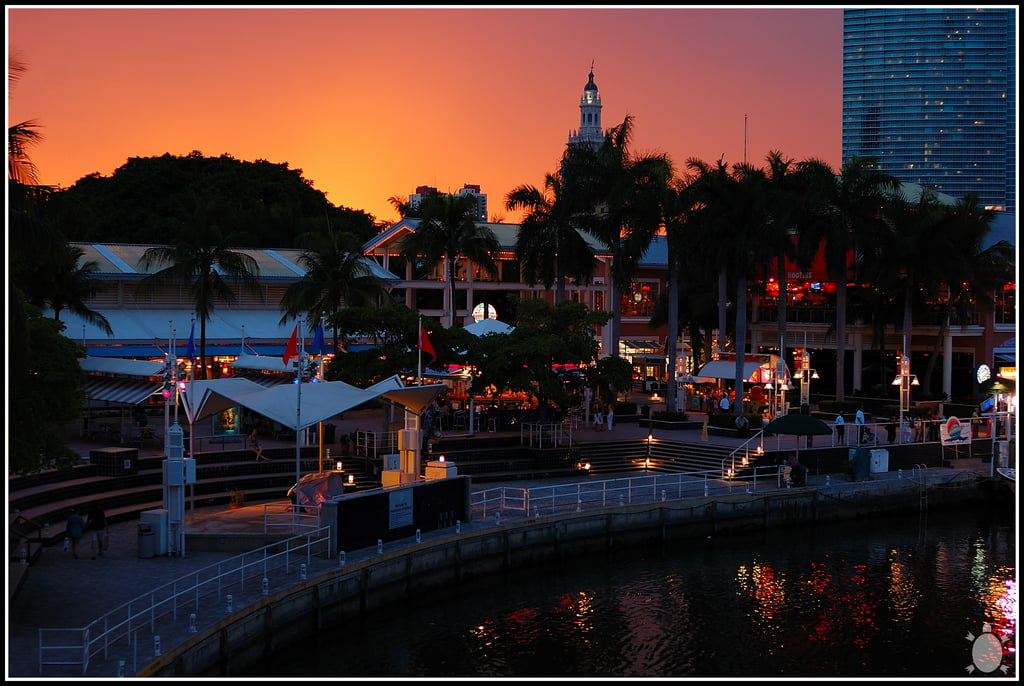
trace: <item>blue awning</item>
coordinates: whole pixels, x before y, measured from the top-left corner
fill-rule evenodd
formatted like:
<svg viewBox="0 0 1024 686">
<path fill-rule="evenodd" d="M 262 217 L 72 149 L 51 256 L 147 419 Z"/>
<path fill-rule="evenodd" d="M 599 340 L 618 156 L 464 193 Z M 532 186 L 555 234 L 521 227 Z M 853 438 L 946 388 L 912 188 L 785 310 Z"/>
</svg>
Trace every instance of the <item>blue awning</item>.
<svg viewBox="0 0 1024 686">
<path fill-rule="evenodd" d="M 133 405 L 137 404 L 161 390 L 161 384 L 150 381 L 145 381 L 108 377 L 97 377 L 88 379 L 85 384 L 85 388 L 91 400 L 105 401 Z"/>
<path fill-rule="evenodd" d="M 87 357 L 158 358 L 164 358 L 167 350 L 167 346 L 148 345 L 90 345 L 87 346 Z M 208 345 L 206 349 L 206 355 L 212 357 L 233 356 L 241 355 L 241 344 L 224 345 Z M 247 351 L 262 355 L 281 357 L 285 349 L 285 345 L 253 345 L 247 343 L 246 347 Z M 187 348 L 187 342 L 178 342 L 175 351 L 179 357 L 185 357 Z M 198 341 L 196 353 L 198 356 Z"/>
</svg>

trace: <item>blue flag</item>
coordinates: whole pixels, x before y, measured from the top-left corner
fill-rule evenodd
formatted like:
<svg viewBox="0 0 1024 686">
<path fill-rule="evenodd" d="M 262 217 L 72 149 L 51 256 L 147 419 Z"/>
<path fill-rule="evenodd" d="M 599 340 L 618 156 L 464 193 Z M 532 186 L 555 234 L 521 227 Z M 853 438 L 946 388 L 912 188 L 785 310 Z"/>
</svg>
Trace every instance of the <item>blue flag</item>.
<svg viewBox="0 0 1024 686">
<path fill-rule="evenodd" d="M 324 334 L 322 321 L 320 322 L 315 332 L 312 344 L 312 349 L 322 356 L 324 352 Z"/>
<path fill-rule="evenodd" d="M 191 360 L 194 360 L 196 356 L 196 351 L 194 334 L 195 332 L 195 320 L 192 323 L 191 331 L 186 350 L 185 357 Z"/>
</svg>

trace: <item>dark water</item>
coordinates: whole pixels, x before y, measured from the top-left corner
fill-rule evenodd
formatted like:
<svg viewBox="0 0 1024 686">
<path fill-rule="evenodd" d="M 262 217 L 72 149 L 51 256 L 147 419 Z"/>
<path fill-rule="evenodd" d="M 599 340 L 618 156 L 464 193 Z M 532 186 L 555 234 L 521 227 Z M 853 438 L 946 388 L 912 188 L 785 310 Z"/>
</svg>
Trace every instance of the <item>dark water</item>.
<svg viewBox="0 0 1024 686">
<path fill-rule="evenodd" d="M 331 677 L 923 677 L 944 678 L 1015 677 L 1016 583 L 1016 515 L 1009 507 L 996 511 L 947 511 L 905 515 L 895 523 L 888 519 L 770 532 L 754 537 L 674 543 L 671 550 L 620 552 L 613 561 L 604 556 L 520 571 L 481 583 L 431 593 L 363 621 L 332 629 L 302 646 L 285 649 L 268 664 L 253 667 L 249 675 Z"/>
</svg>

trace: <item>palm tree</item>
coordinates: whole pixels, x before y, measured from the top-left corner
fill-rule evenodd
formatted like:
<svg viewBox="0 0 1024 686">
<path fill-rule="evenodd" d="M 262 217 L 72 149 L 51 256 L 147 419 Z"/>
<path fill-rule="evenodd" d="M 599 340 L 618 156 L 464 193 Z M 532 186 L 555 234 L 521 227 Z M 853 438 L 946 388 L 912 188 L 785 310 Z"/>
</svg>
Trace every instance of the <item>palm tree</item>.
<svg viewBox="0 0 1024 686">
<path fill-rule="evenodd" d="M 490 228 L 476 223 L 475 218 L 476 200 L 471 196 L 466 196 L 432 193 L 422 200 L 417 209 L 421 219 L 415 231 L 406 235 L 400 242 L 399 250 L 405 258 L 413 262 L 420 260 L 428 269 L 442 263 L 445 286 L 444 314 L 446 319 L 445 326 L 450 327 L 456 322 L 455 289 L 454 285 L 457 260 L 462 257 L 479 266 L 488 275 L 497 276 L 497 266 L 493 254 L 501 247 Z"/>
<path fill-rule="evenodd" d="M 772 221 L 766 173 L 762 170 L 745 164 L 733 166 L 732 175 L 736 182 L 730 187 L 731 195 L 727 210 L 731 226 L 729 251 L 726 257 L 729 268 L 736 278 L 735 393 L 734 413 L 741 415 L 744 411 L 744 373 L 746 349 L 747 291 L 748 280 L 756 274 L 761 255 L 767 252 L 770 244 L 768 227 Z"/>
<path fill-rule="evenodd" d="M 151 247 L 145 250 L 140 261 L 144 268 L 167 265 L 141 280 L 136 289 L 136 298 L 143 298 L 167 286 L 180 286 L 188 289 L 200 326 L 200 372 L 196 377 L 205 379 L 206 324 L 218 304 L 233 305 L 238 298 L 234 287 L 240 286 L 263 300 L 258 277 L 259 267 L 254 257 L 228 247 L 244 240 L 242 233 L 226 231 L 232 221 L 230 212 L 220 203 L 203 204 L 196 200 L 196 205 L 184 220 L 178 219 L 175 226 L 168 233 L 177 237 L 171 245 Z"/>
<path fill-rule="evenodd" d="M 385 282 L 372 271 L 371 265 L 361 252 L 359 242 L 353 234 L 334 230 L 329 224 L 325 233 L 311 232 L 299 237 L 300 244 L 307 246 L 297 260 L 306 270 L 301 280 L 288 286 L 281 300 L 282 323 L 302 313 L 307 313 L 311 325 L 325 317 L 333 331 L 333 350 L 337 355 L 339 346 L 337 313 L 344 307 L 356 305 L 382 305 L 387 293 Z"/>
<path fill-rule="evenodd" d="M 981 207 L 977 196 L 969 195 L 957 201 L 956 205 L 947 209 L 941 233 L 949 236 L 952 244 L 948 259 L 943 260 L 942 266 L 946 297 L 935 345 L 922 379 L 923 387 L 929 390 L 946 329 L 956 323 L 966 326 L 972 321 L 972 313 L 991 311 L 995 301 L 994 295 L 998 289 L 1013 281 L 1015 272 L 1015 248 L 1006 241 L 1000 241 L 986 248 L 982 247 L 991 228 L 994 212 Z"/>
<path fill-rule="evenodd" d="M 684 181 L 674 180 L 666 189 L 662 206 L 668 263 L 667 276 L 667 330 L 666 351 L 668 359 L 667 368 L 666 411 L 675 412 L 677 408 L 677 394 L 676 369 L 678 356 L 677 341 L 680 332 L 679 315 L 679 300 L 680 266 L 682 262 L 683 246 L 688 243 L 687 236 L 690 201 L 689 187 Z M 655 321 L 652 317 L 652 326 Z"/>
<path fill-rule="evenodd" d="M 874 235 L 882 222 L 882 209 L 889 194 L 899 186 L 898 180 L 877 170 L 877 162 L 870 158 L 851 158 L 844 166 L 841 174 L 838 178 L 825 162 L 808 161 L 816 167 L 814 175 L 819 181 L 818 191 L 823 199 L 816 220 L 808 224 L 800 234 L 801 250 L 806 254 L 813 254 L 819 246 L 823 247 L 827 273 L 836 286 L 835 302 L 836 374 L 835 400 L 842 401 L 845 397 L 846 328 L 848 316 L 848 283 L 852 280 L 858 284 L 862 282 L 859 272 L 863 261 L 858 249 L 863 237 Z M 856 270 L 851 277 L 851 266 Z M 855 257 L 851 265 L 851 254 Z"/>
<path fill-rule="evenodd" d="M 788 281 L 786 267 L 786 259 L 797 260 L 798 235 L 815 205 L 815 199 L 811 191 L 819 184 L 814 175 L 818 167 L 808 162 L 796 163 L 793 159 L 784 158 L 780 151 L 771 151 L 766 159 L 768 207 L 771 217 L 767 225 L 766 244 L 776 260 L 776 277 L 778 288 L 778 339 L 780 343 L 780 356 L 785 357 L 786 346 L 785 342 L 788 318 Z"/>
<path fill-rule="evenodd" d="M 609 355 L 618 356 L 621 322 L 620 294 L 629 287 L 639 261 L 661 224 L 661 203 L 664 191 L 672 175 L 671 161 L 665 154 L 635 155 L 630 148 L 633 118 L 627 115 L 622 124 L 609 130 L 597 150 L 583 144 L 569 145 L 562 161 L 562 174 L 564 190 L 573 220 L 579 227 L 599 240 L 610 253 L 611 299 L 612 317 Z"/>
<path fill-rule="evenodd" d="M 923 189 L 916 201 L 907 198 L 903 191 L 898 191 L 889 199 L 884 212 L 884 228 L 872 237 L 869 266 L 874 271 L 871 283 L 889 295 L 890 301 L 901 303 L 902 319 L 901 329 L 903 334 L 902 355 L 910 356 L 912 348 L 912 334 L 913 312 L 924 308 L 927 300 L 937 294 L 941 277 L 941 264 L 953 253 L 951 237 L 942 231 L 947 210 L 932 189 Z"/>
<path fill-rule="evenodd" d="M 549 289 L 554 286 L 554 301 L 556 305 L 564 299 L 564 276 L 579 284 L 589 284 L 596 269 L 596 258 L 593 250 L 571 221 L 571 215 L 563 196 L 561 176 L 548 173 L 545 178 L 544 192 L 531 185 L 520 185 L 507 194 L 505 206 L 509 211 L 526 210 L 527 214 L 521 222 L 517 238 L 516 253 L 522 269 L 524 281 L 531 285 L 541 281 Z"/>
<path fill-rule="evenodd" d="M 698 224 L 700 235 L 726 237 L 731 229 L 727 211 L 731 202 L 730 189 L 734 182 L 724 159 L 719 159 L 713 166 L 695 158 L 687 160 L 687 166 L 693 178 L 690 187 L 693 205 L 692 220 Z M 728 328 L 727 314 L 728 292 L 728 256 L 729 242 L 725 240 L 705 241 L 698 243 L 707 261 L 718 268 L 718 293 L 717 297 L 719 338 L 718 349 L 725 350 Z"/>
<path fill-rule="evenodd" d="M 43 285 L 44 291 L 38 301 L 32 301 L 37 305 L 49 304 L 53 311 L 53 319 L 60 320 L 61 312 L 65 309 L 77 315 L 82 319 L 104 331 L 109 336 L 113 336 L 113 331 L 106 317 L 89 307 L 86 303 L 103 289 L 99 282 L 92 277 L 98 268 L 96 261 L 81 262 L 85 250 L 77 246 L 65 245 L 65 251 L 57 255 L 47 268 L 47 280 Z"/>
</svg>

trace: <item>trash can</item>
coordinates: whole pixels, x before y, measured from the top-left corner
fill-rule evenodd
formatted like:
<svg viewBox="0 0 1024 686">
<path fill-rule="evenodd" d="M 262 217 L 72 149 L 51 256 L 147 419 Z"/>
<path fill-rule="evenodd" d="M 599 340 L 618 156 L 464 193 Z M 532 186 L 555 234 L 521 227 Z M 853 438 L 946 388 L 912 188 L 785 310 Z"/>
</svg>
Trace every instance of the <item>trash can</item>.
<svg viewBox="0 0 1024 686">
<path fill-rule="evenodd" d="M 152 526 L 143 524 L 138 525 L 138 558 L 153 558 L 155 555 L 155 549 L 156 537 Z"/>
</svg>

